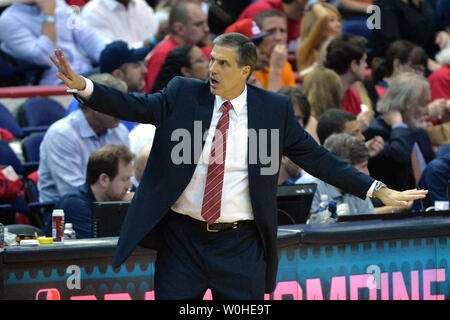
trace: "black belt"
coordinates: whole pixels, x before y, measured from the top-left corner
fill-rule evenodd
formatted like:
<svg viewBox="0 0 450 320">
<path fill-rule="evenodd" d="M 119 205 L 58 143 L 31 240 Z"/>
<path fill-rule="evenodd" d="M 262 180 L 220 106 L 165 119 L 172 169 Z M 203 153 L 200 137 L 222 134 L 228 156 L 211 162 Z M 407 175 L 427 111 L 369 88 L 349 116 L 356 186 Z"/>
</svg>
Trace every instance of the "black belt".
<svg viewBox="0 0 450 320">
<path fill-rule="evenodd" d="M 172 211 L 173 215 L 179 216 L 188 222 L 196 225 L 200 228 L 209 232 L 219 232 L 228 230 L 233 229 L 237 229 L 245 225 L 250 225 L 248 224 L 254 223 L 254 220 L 240 220 L 235 222 L 229 223 L 214 223 L 210 225 L 208 225 L 205 221 L 201 221 L 190 217 L 190 216 L 178 213 Z"/>
</svg>

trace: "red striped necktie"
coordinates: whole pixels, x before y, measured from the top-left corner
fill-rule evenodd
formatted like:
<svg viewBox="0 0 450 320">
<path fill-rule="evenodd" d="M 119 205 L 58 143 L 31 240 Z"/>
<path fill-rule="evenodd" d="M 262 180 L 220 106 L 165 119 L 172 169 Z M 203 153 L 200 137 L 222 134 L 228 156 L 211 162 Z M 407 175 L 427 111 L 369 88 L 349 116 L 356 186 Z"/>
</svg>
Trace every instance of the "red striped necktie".
<svg viewBox="0 0 450 320">
<path fill-rule="evenodd" d="M 216 127 L 211 147 L 205 190 L 203 200 L 201 214 L 207 223 L 209 225 L 214 223 L 220 216 L 223 184 L 226 153 L 227 132 L 229 127 L 229 110 L 234 106 L 228 101 L 223 103 L 221 108 L 223 112 Z"/>
</svg>

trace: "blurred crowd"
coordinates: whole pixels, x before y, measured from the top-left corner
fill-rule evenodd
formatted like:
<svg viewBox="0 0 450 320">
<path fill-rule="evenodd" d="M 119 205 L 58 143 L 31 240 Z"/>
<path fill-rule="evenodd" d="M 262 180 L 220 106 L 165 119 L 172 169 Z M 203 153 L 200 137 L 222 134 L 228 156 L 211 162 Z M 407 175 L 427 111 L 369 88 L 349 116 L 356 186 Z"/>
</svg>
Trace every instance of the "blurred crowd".
<svg viewBox="0 0 450 320">
<path fill-rule="evenodd" d="M 425 211 L 439 201 L 447 201 L 447 187 L 450 173 L 450 0 L 230 0 L 224 1 L 175 0 L 0 0 L 0 86 L 60 85 L 56 69 L 49 58 L 55 49 L 62 49 L 73 70 L 98 83 L 132 94 L 148 94 L 163 90 L 172 77 L 181 76 L 207 81 L 212 40 L 221 33 L 236 32 L 246 35 L 257 47 L 258 65 L 247 83 L 290 96 L 297 122 L 320 144 L 361 171 L 397 190 L 420 188 L 431 190 L 425 200 L 411 202 L 407 210 Z M 90 204 L 94 201 L 119 201 L 132 199 L 146 165 L 156 128 L 150 124 L 129 122 L 99 113 L 81 105 L 74 99 L 60 117 L 41 130 L 36 170 L 19 172 L 12 176 L 5 156 L 0 156 L 0 202 L 17 205 L 17 212 L 27 212 L 26 206 L 31 200 L 29 183 L 34 183 L 34 202 L 51 204 L 66 211 L 66 219 L 81 237 L 90 237 Z M 279 174 L 279 185 L 315 182 L 318 186 L 312 211 L 323 193 L 336 202 L 349 202 L 350 214 L 379 213 L 394 213 L 404 209 L 388 207 L 371 199 L 358 199 L 317 179 L 283 156 Z M 11 145 L 38 133 L 18 135 L 9 128 L 11 121 L 0 115 L 0 144 L 10 148 L 25 163 L 24 154 Z M 19 221 L 34 224 L 25 213 Z"/>
</svg>

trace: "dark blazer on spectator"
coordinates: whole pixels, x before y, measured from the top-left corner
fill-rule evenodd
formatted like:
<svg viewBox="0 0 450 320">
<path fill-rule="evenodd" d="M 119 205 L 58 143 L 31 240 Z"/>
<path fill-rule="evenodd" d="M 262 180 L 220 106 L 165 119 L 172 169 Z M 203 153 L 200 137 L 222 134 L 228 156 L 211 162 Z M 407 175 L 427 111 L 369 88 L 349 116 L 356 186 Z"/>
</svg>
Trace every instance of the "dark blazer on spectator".
<svg viewBox="0 0 450 320">
<path fill-rule="evenodd" d="M 368 166 L 371 176 L 378 180 L 382 181 L 390 188 L 397 190 L 404 190 L 411 189 L 416 187 L 411 161 L 411 155 L 415 141 L 417 142 L 427 164 L 431 160 L 435 157 L 430 140 L 426 131 L 420 128 L 416 129 L 406 128 L 400 127 L 392 129 L 379 115 L 364 133 L 367 140 L 371 139 L 375 136 L 381 136 L 384 140 L 384 149 L 375 157 L 369 159 Z"/>
</svg>

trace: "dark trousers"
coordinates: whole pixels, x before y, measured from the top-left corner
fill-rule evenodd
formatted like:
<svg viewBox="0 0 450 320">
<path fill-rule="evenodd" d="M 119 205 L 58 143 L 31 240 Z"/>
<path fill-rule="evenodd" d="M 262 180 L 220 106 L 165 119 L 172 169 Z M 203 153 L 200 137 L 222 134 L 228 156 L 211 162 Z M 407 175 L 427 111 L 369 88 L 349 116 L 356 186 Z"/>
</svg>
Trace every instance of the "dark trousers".
<svg viewBox="0 0 450 320">
<path fill-rule="evenodd" d="M 214 299 L 218 300 L 231 299 L 264 299 L 266 264 L 264 258 L 264 253 L 254 221 L 244 224 L 238 228 L 212 233 L 203 228 L 193 219 L 171 211 L 169 212 L 161 233 L 161 241 L 158 246 L 158 252 L 155 265 L 155 299 L 202 299 L 206 290 L 210 287 Z"/>
</svg>

